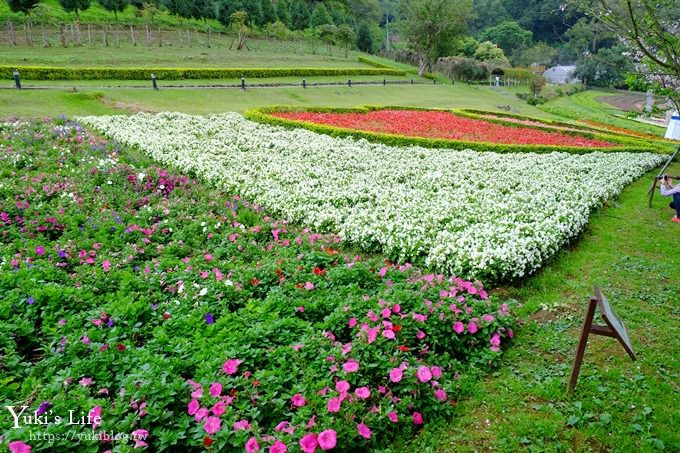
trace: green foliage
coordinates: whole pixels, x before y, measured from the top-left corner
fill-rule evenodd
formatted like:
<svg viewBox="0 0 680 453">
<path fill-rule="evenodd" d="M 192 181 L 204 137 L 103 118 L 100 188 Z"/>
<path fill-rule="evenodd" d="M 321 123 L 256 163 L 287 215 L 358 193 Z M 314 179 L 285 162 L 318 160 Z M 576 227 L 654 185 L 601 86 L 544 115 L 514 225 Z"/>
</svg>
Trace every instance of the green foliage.
<svg viewBox="0 0 680 453">
<path fill-rule="evenodd" d="M 485 41 L 480 44 L 475 51 L 474 58 L 480 61 L 489 62 L 492 64 L 500 66 L 509 66 L 509 62 L 504 53 L 502 49 L 495 44 L 489 41 Z"/>
<path fill-rule="evenodd" d="M 531 31 L 523 29 L 517 22 L 511 21 L 505 21 L 495 26 L 487 29 L 480 34 L 480 41 L 490 41 L 494 43 L 503 50 L 505 55 L 511 55 L 532 45 L 533 36 Z"/>
<path fill-rule="evenodd" d="M 468 57 L 474 57 L 475 52 L 479 46 L 478 40 L 471 36 L 466 36 L 458 41 L 455 46 L 453 51 L 455 55 L 463 56 Z"/>
<path fill-rule="evenodd" d="M 66 12 L 74 12 L 78 18 L 80 12 L 86 10 L 90 7 L 91 1 L 89 0 L 59 0 L 59 3 Z"/>
<path fill-rule="evenodd" d="M 30 80 L 149 80 L 152 72 L 157 76 L 158 80 L 218 79 L 283 77 L 294 76 L 328 76 L 351 75 L 405 75 L 404 71 L 395 69 L 371 68 L 218 68 L 84 68 L 32 67 L 24 66 L 18 68 L 23 79 Z M 14 67 L 6 66 L 0 66 L 0 77 L 11 79 Z"/>
<path fill-rule="evenodd" d="M 292 30 L 303 30 L 309 28 L 310 16 L 310 12 L 308 6 L 304 0 L 292 0 L 290 11 L 292 26 Z"/>
<path fill-rule="evenodd" d="M 39 0 L 7 0 L 9 7 L 12 12 L 20 12 L 26 14 L 39 3 Z"/>
<path fill-rule="evenodd" d="M 271 0 L 263 0 L 262 5 L 262 23 L 267 24 L 277 22 L 278 18 L 275 5 L 273 4 Z"/>
<path fill-rule="evenodd" d="M 368 23 L 364 21 L 360 26 L 357 35 L 357 48 L 363 52 L 372 53 L 374 44 L 373 39 Z"/>
<path fill-rule="evenodd" d="M 317 3 L 311 15 L 309 23 L 310 27 L 320 27 L 324 25 L 333 25 L 333 21 L 326 7 L 323 3 Z"/>
<path fill-rule="evenodd" d="M 414 51 L 419 57 L 419 76 L 430 70 L 438 58 L 451 54 L 458 40 L 466 30 L 466 25 L 472 14 L 472 0 L 407 0 L 404 4 L 404 17 L 400 25 L 400 30 L 410 49 Z"/>
<path fill-rule="evenodd" d="M 612 48 L 604 48 L 600 49 L 594 54 L 587 54 L 578 61 L 575 75 L 587 85 L 603 87 L 620 86 L 624 85 L 626 78 L 629 73 L 634 71 L 634 67 L 629 56 L 624 55 L 626 50 L 621 46 L 617 46 Z"/>
<path fill-rule="evenodd" d="M 287 28 L 285 24 L 278 20 L 276 22 L 265 24 L 265 30 L 268 36 L 271 36 L 281 41 L 284 41 L 289 39 L 293 36 L 293 32 Z"/>
<path fill-rule="evenodd" d="M 446 57 L 439 60 L 435 66 L 435 70 L 444 74 L 451 80 L 467 82 L 472 82 L 484 80 L 488 80 L 490 72 L 487 66 L 475 59 L 463 57 Z"/>
<path fill-rule="evenodd" d="M 290 10 L 290 6 L 287 0 L 277 0 L 275 8 L 278 19 L 289 29 L 292 29 L 293 24 Z"/>
<path fill-rule="evenodd" d="M 116 20 L 118 20 L 118 13 L 124 11 L 129 4 L 129 0 L 98 0 L 99 4 L 105 9 L 110 12 L 114 13 Z"/>
<path fill-rule="evenodd" d="M 556 49 L 544 42 L 540 42 L 532 46 L 516 52 L 513 52 L 512 58 L 512 62 L 517 65 L 524 66 L 528 66 L 535 64 L 550 66 L 557 56 L 558 52 Z"/>
</svg>

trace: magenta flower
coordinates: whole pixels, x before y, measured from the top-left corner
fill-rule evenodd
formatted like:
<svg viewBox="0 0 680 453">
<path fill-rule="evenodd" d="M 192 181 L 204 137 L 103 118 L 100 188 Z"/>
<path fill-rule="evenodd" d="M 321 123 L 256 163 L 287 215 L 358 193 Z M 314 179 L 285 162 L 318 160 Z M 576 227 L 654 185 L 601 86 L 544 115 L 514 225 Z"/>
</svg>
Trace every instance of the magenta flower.
<svg viewBox="0 0 680 453">
<path fill-rule="evenodd" d="M 433 377 L 439 379 L 437 378 L 441 378 L 442 374 L 442 370 L 440 367 L 436 366 L 429 367 Z"/>
<path fill-rule="evenodd" d="M 350 388 L 350 384 L 346 381 L 345 380 L 341 380 L 336 383 L 336 390 L 341 393 L 347 392 Z"/>
<path fill-rule="evenodd" d="M 419 380 L 423 383 L 425 383 L 431 380 L 432 376 L 431 372 L 429 368 L 425 366 L 422 366 L 418 368 L 417 372 L 417 376 Z"/>
<path fill-rule="evenodd" d="M 336 413 L 339 412 L 341 402 L 342 401 L 338 398 L 335 397 L 328 400 L 327 406 L 328 412 L 332 413 Z"/>
<path fill-rule="evenodd" d="M 237 371 L 238 366 L 242 363 L 244 362 L 238 359 L 228 359 L 224 364 L 222 368 L 225 373 L 229 375 L 235 374 Z"/>
<path fill-rule="evenodd" d="M 199 422 L 209 415 L 209 410 L 206 408 L 200 408 L 196 413 L 194 416 L 196 421 Z"/>
<path fill-rule="evenodd" d="M 223 388 L 221 384 L 218 382 L 214 382 L 210 387 L 209 391 L 211 396 L 214 397 L 219 397 L 221 394 Z"/>
<path fill-rule="evenodd" d="M 370 428 L 366 425 L 363 423 L 359 423 L 357 426 L 357 430 L 360 436 L 366 439 L 370 439 L 372 434 Z"/>
<path fill-rule="evenodd" d="M 37 246 L 35 249 L 35 253 L 40 256 L 43 256 L 45 253 L 45 248 L 42 246 Z"/>
<path fill-rule="evenodd" d="M 299 444 L 303 453 L 315 453 L 316 449 L 319 444 L 318 443 L 316 434 L 310 433 L 304 436 L 300 439 Z"/>
<path fill-rule="evenodd" d="M 111 268 L 111 264 L 110 261 L 106 260 L 102 262 L 102 267 L 104 271 L 105 272 L 109 272 Z"/>
<path fill-rule="evenodd" d="M 200 409 L 200 405 L 198 401 L 196 399 L 192 399 L 188 405 L 188 414 L 191 415 L 195 415 L 198 410 Z"/>
<path fill-rule="evenodd" d="M 31 453 L 31 451 L 32 447 L 25 443 L 20 441 L 13 441 L 15 442 L 10 442 L 8 446 L 11 453 Z"/>
<path fill-rule="evenodd" d="M 223 415 L 226 411 L 227 406 L 227 402 L 225 401 L 217 401 L 213 406 L 211 410 L 212 412 L 215 416 L 219 416 Z"/>
<path fill-rule="evenodd" d="M 350 373 L 358 371 L 359 367 L 359 363 L 357 362 L 353 359 L 349 359 L 346 363 L 344 363 L 342 367 L 345 372 Z"/>
<path fill-rule="evenodd" d="M 418 412 L 414 412 L 412 415 L 412 418 L 413 424 L 417 425 L 421 425 L 423 422 L 422 414 Z"/>
<path fill-rule="evenodd" d="M 383 330 L 382 335 L 384 337 L 391 340 L 395 339 L 395 335 L 393 331 L 391 330 Z"/>
<path fill-rule="evenodd" d="M 370 393 L 371 393 L 368 387 L 360 387 L 355 390 L 355 395 L 360 399 L 365 399 L 370 397 Z"/>
<path fill-rule="evenodd" d="M 500 335 L 497 331 L 496 334 L 495 332 L 490 340 L 490 344 L 495 347 L 496 347 L 500 346 L 501 342 Z"/>
<path fill-rule="evenodd" d="M 286 453 L 287 449 L 287 447 L 284 443 L 277 439 L 273 445 L 272 444 L 269 450 L 269 453 Z"/>
<path fill-rule="evenodd" d="M 79 383 L 80 385 L 86 387 L 90 386 L 92 384 L 93 380 L 92 378 L 84 377 L 79 381 Z"/>
<path fill-rule="evenodd" d="M 294 395 L 291 399 L 293 406 L 297 407 L 301 407 L 305 405 L 306 401 L 302 394 L 298 394 L 300 393 Z"/>
<path fill-rule="evenodd" d="M 250 425 L 248 421 L 246 419 L 234 422 L 233 427 L 233 431 L 243 430 L 247 430 L 250 429 Z"/>
<path fill-rule="evenodd" d="M 434 391 L 434 395 L 436 399 L 443 402 L 446 401 L 447 396 L 445 391 L 441 389 L 438 389 Z"/>
<path fill-rule="evenodd" d="M 458 321 L 454 323 L 452 328 L 456 334 L 461 334 L 465 329 L 465 327 L 463 323 L 459 321 Z"/>
<path fill-rule="evenodd" d="M 102 408 L 99 406 L 95 406 L 89 411 L 89 415 L 90 419 L 94 422 L 92 424 L 92 428 L 95 429 L 99 426 L 101 425 L 101 420 Z"/>
<path fill-rule="evenodd" d="M 312 290 L 315 287 L 313 283 L 308 281 L 308 282 L 305 283 L 304 288 L 308 290 Z"/>
<path fill-rule="evenodd" d="M 255 437 L 251 437 L 246 443 L 245 445 L 245 449 L 246 453 L 254 453 L 260 450 L 260 447 Z"/>
<path fill-rule="evenodd" d="M 403 376 L 403 371 L 399 368 L 394 368 L 389 372 L 390 380 L 391 382 L 396 383 L 400 382 Z"/>
<path fill-rule="evenodd" d="M 473 334 L 477 332 L 478 331 L 478 327 L 476 323 L 473 321 L 471 321 L 468 325 L 468 330 L 470 334 Z"/>
<path fill-rule="evenodd" d="M 348 326 L 351 328 L 354 328 L 357 324 L 357 318 L 353 318 L 355 317 L 351 318 L 350 318 L 348 322 Z"/>
<path fill-rule="evenodd" d="M 398 416 L 396 412 L 391 412 L 387 414 L 387 416 L 391 422 L 396 423 L 398 422 Z"/>
<path fill-rule="evenodd" d="M 335 448 L 337 441 L 337 435 L 336 431 L 332 429 L 327 430 L 323 431 L 319 434 L 317 439 L 320 446 L 322 450 L 328 450 Z"/>
<path fill-rule="evenodd" d="M 424 332 L 420 330 L 416 332 L 416 338 L 420 340 L 424 339 L 426 336 L 425 332 Z"/>
<path fill-rule="evenodd" d="M 135 442 L 135 444 L 134 448 L 142 448 L 148 445 L 145 441 L 149 434 L 147 430 L 141 429 L 137 429 L 131 433 L 132 437 Z"/>
<path fill-rule="evenodd" d="M 206 420 L 204 424 L 204 428 L 207 433 L 207 434 L 211 435 L 218 431 L 221 427 L 221 422 L 219 418 L 214 416 L 209 416 Z"/>
</svg>

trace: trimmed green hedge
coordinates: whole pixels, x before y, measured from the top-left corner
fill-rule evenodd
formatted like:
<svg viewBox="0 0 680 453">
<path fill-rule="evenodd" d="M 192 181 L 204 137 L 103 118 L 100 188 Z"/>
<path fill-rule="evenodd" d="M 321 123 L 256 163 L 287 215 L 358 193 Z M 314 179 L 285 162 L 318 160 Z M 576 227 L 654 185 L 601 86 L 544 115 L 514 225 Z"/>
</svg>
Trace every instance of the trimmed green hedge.
<svg viewBox="0 0 680 453">
<path fill-rule="evenodd" d="M 645 146 L 640 142 L 628 143 L 624 145 L 607 148 L 593 147 L 586 148 L 569 146 L 543 145 L 523 145 L 503 144 L 417 137 L 409 137 L 390 134 L 356 130 L 296 120 L 285 119 L 271 115 L 271 113 L 304 111 L 311 112 L 344 113 L 350 112 L 359 113 L 365 113 L 375 110 L 403 109 L 410 110 L 431 110 L 452 111 L 445 109 L 429 109 L 413 107 L 391 106 L 369 106 L 353 108 L 314 108 L 276 106 L 263 108 L 247 110 L 244 116 L 250 120 L 266 124 L 291 128 L 304 128 L 319 133 L 337 137 L 352 137 L 393 146 L 411 146 L 415 145 L 430 148 L 473 149 L 471 150 L 502 153 L 519 152 L 549 153 L 556 152 L 566 152 L 574 154 L 585 154 L 598 151 L 603 152 L 659 152 L 657 148 Z M 521 125 L 514 124 L 515 128 Z M 610 135 L 605 138 L 610 140 Z"/>
<path fill-rule="evenodd" d="M 256 78 L 300 76 L 383 75 L 406 75 L 405 71 L 395 69 L 379 68 L 81 68 L 12 66 L 2 65 L 0 69 L 0 78 L 11 80 L 13 69 L 18 69 L 22 78 L 28 80 L 149 80 L 153 72 L 159 80 L 211 79 Z"/>
</svg>

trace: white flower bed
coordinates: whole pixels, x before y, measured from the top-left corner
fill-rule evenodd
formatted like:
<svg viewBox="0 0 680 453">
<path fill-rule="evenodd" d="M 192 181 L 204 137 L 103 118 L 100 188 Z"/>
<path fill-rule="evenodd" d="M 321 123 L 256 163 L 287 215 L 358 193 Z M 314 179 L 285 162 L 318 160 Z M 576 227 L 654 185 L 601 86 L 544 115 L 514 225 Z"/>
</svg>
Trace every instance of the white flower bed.
<svg viewBox="0 0 680 453">
<path fill-rule="evenodd" d="M 138 146 L 156 160 L 196 174 L 263 206 L 269 211 L 306 225 L 338 231 L 342 237 L 365 248 L 382 251 L 399 260 L 407 260 L 424 257 L 428 265 L 466 277 L 501 279 L 522 276 L 532 271 L 584 228 L 591 210 L 620 192 L 622 188 L 664 160 L 662 156 L 638 153 L 546 154 L 501 154 L 412 147 L 402 148 L 370 143 L 364 140 L 338 139 L 301 129 L 290 130 L 253 123 L 234 113 L 204 117 L 172 113 L 79 118 L 82 122 L 123 143 Z"/>
</svg>

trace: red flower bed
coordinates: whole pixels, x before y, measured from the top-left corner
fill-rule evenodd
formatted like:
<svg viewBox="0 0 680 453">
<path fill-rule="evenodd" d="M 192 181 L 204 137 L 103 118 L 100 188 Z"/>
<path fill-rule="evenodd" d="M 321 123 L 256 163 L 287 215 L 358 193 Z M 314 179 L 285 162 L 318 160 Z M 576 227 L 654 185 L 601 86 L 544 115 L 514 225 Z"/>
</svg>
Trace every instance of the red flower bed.
<svg viewBox="0 0 680 453">
<path fill-rule="evenodd" d="M 448 112 L 403 110 L 381 110 L 365 113 L 327 113 L 305 112 L 281 112 L 271 114 L 283 118 L 358 130 L 406 136 L 508 144 L 534 144 L 581 147 L 612 147 L 617 145 L 605 141 L 560 133 L 520 127 L 513 127 L 490 123 L 482 120 L 460 117 Z"/>
</svg>

